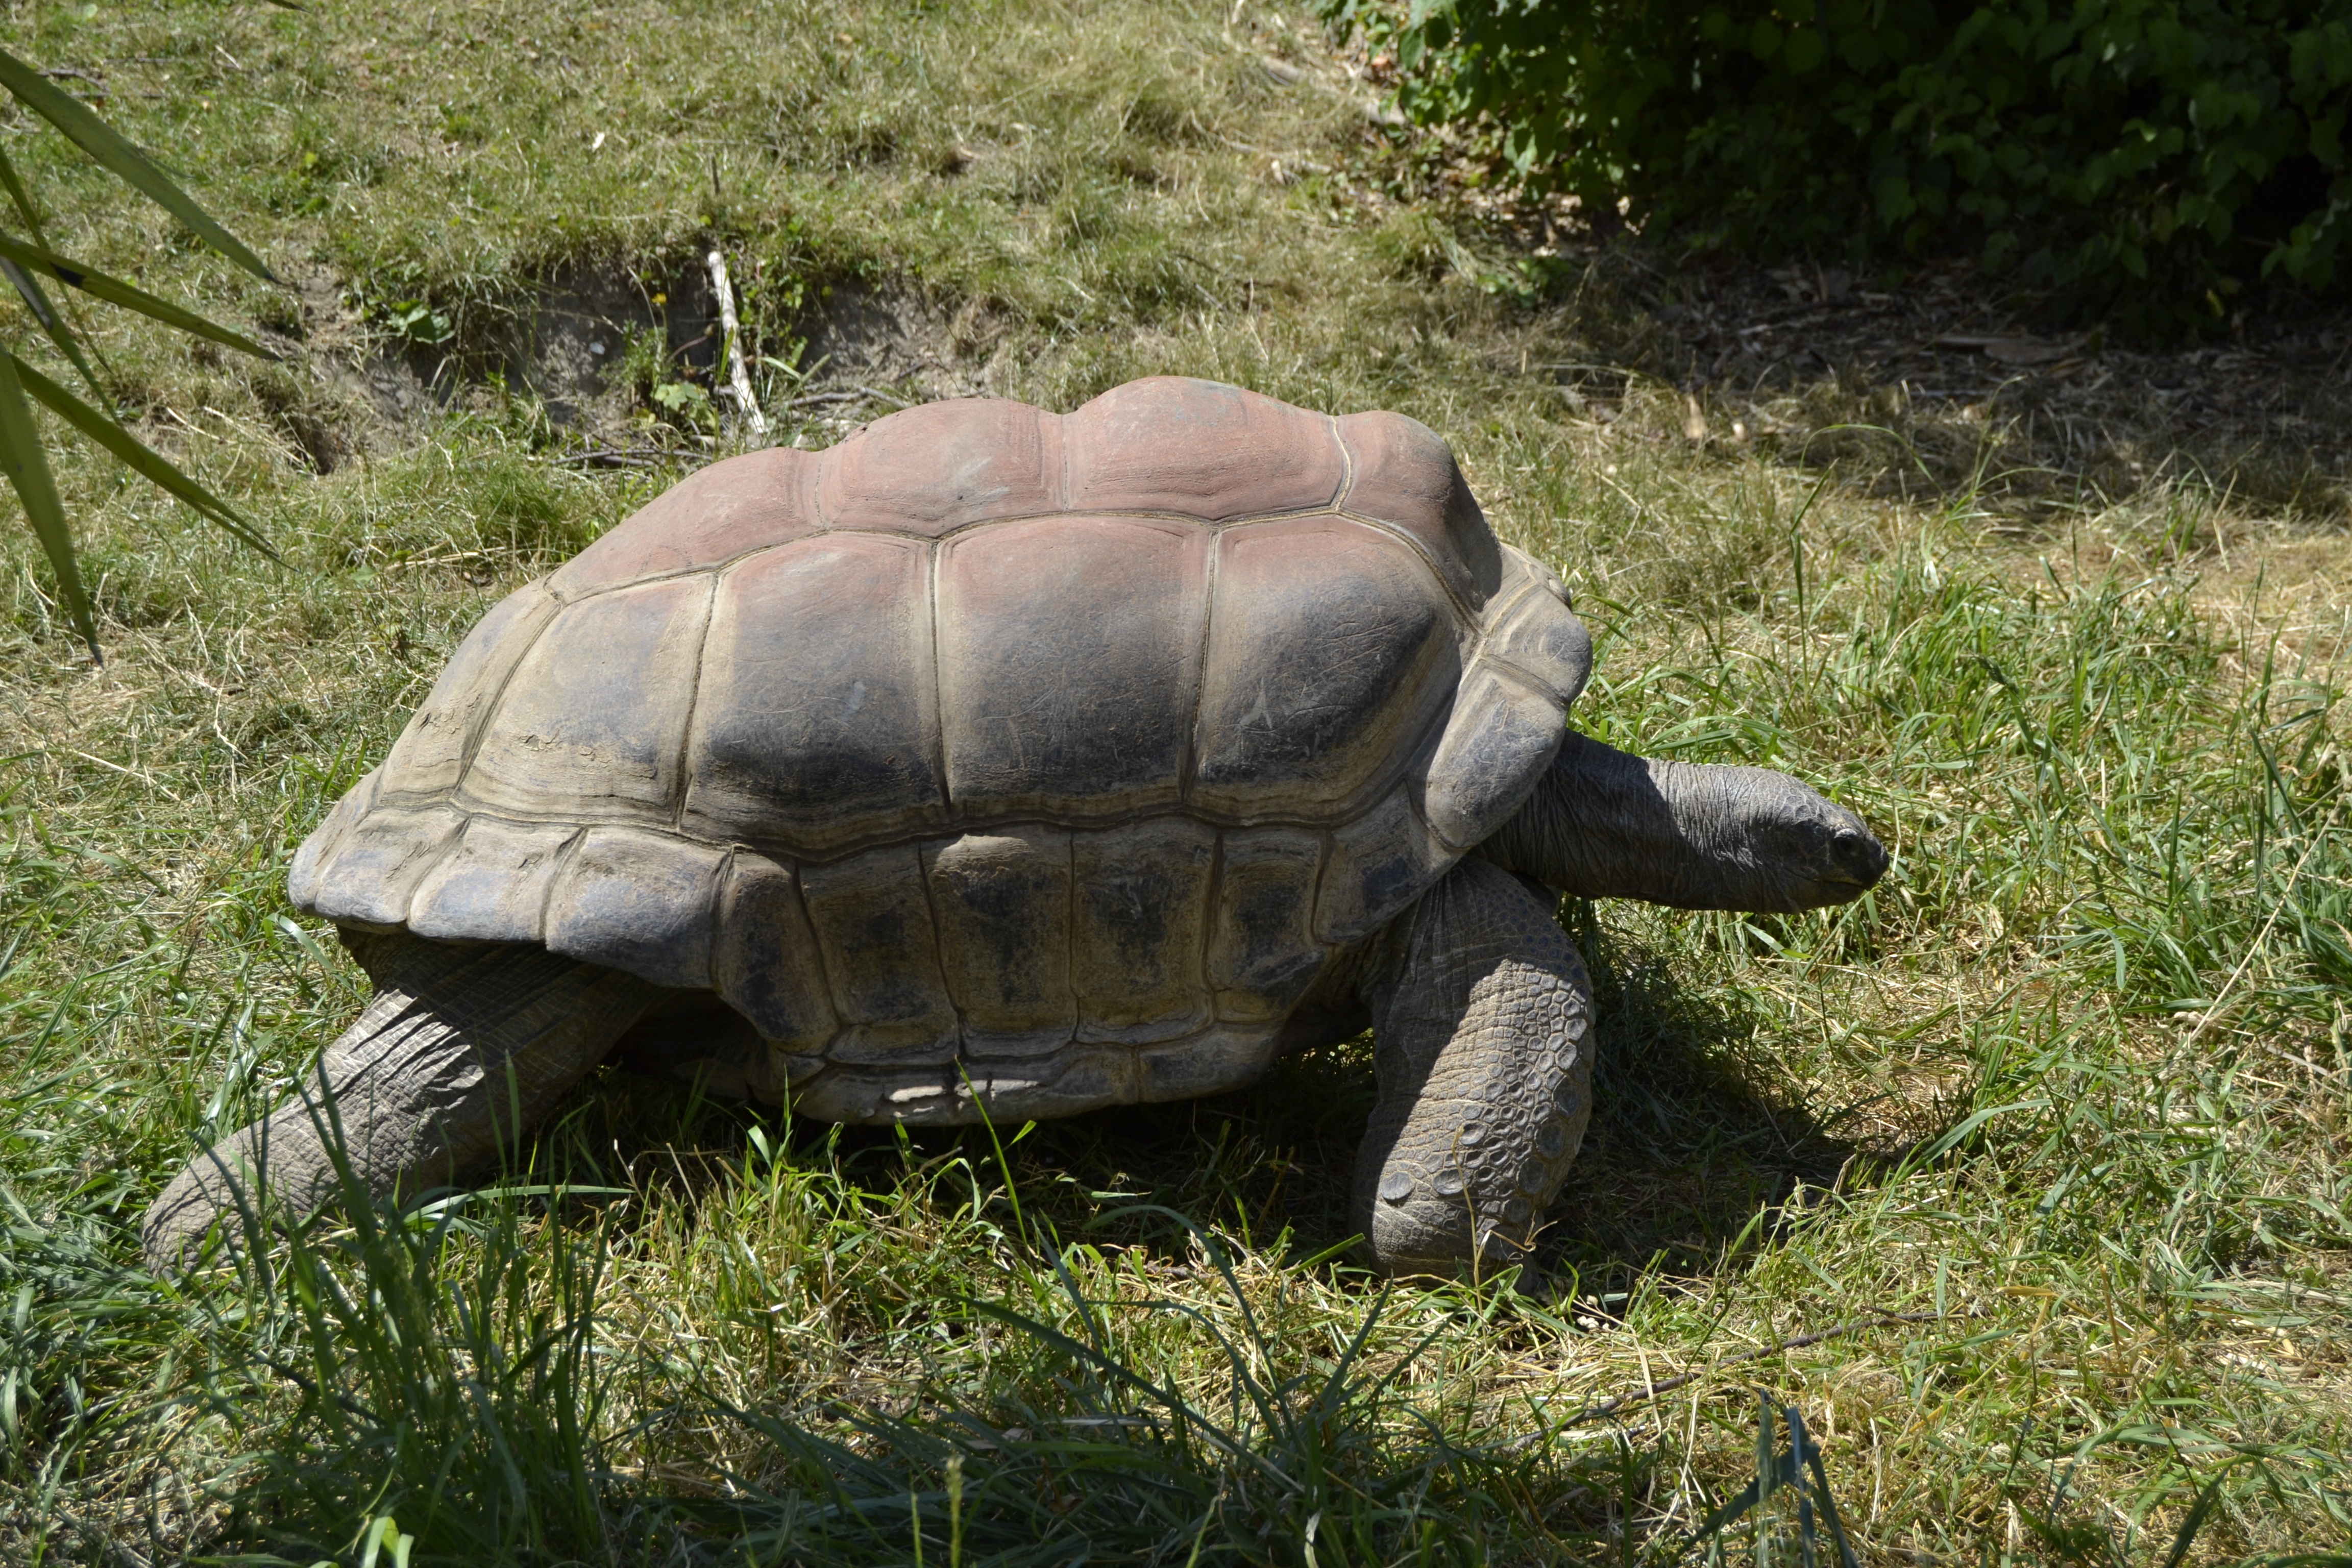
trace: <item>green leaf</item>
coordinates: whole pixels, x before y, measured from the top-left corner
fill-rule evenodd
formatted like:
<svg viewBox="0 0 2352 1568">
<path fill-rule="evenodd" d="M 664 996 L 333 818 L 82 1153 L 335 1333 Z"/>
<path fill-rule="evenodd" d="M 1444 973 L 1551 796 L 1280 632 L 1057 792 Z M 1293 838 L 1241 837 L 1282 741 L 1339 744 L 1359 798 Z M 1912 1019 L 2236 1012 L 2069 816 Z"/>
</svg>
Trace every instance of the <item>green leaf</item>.
<svg viewBox="0 0 2352 1568">
<path fill-rule="evenodd" d="M 14 262 L 0 265 L 52 341 L 73 364 L 95 395 L 105 395 L 69 325 L 59 317 L 37 281 Z M 0 187 L 4 187 L 35 244 L 48 249 L 48 242 L 32 199 L 4 149 L 0 147 Z"/>
<path fill-rule="evenodd" d="M 0 274 L 5 275 L 51 342 L 77 370 L 94 395 L 105 395 L 70 329 L 36 279 L 13 260 L 0 259 Z"/>
<path fill-rule="evenodd" d="M 106 392 L 82 353 L 82 343 L 73 336 L 73 328 L 57 311 L 37 279 L 12 261 L 0 265 L 43 331 L 82 375 L 82 383 L 101 398 Z M 7 196 L 35 245 L 49 250 L 49 237 L 40 229 L 40 213 L 33 205 L 33 193 L 26 191 L 5 148 L 0 148 L 0 188 L 7 188 Z"/>
<path fill-rule="evenodd" d="M 76 563 L 68 524 L 41 442 L 39 430 L 18 379 L 14 354 L 0 352 L 0 467 L 17 493 L 35 532 L 51 563 L 63 601 L 95 659 L 100 658 L 92 612 Z"/>
<path fill-rule="evenodd" d="M 4 149 L 0 149 L 0 187 L 5 187 L 22 221 L 37 244 L 47 248 L 48 242 L 31 198 Z"/>
<path fill-rule="evenodd" d="M 97 161 L 177 217 L 215 249 L 265 281 L 278 281 L 257 257 L 222 227 L 158 167 L 83 103 L 43 79 L 35 69 L 5 50 L 0 50 L 0 85 L 68 136 Z"/>
<path fill-rule="evenodd" d="M 130 434 L 128 430 L 28 364 L 0 349 L 0 354 L 10 359 L 25 389 L 129 467 L 182 500 L 247 545 L 276 560 L 280 559 L 267 541 L 235 510 Z"/>
<path fill-rule="evenodd" d="M 272 361 L 278 357 L 258 342 L 119 279 L 91 270 L 38 247 L 0 235 L 0 257 L 49 276 L 64 283 L 176 328 Z"/>
</svg>

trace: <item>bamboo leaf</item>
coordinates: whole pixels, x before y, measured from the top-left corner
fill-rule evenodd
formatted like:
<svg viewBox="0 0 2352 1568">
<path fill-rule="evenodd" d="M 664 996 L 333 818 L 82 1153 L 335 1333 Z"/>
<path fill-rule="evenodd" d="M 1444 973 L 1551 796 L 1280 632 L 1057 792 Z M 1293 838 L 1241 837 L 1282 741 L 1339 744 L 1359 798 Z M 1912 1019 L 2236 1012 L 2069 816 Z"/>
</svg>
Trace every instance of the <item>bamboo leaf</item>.
<svg viewBox="0 0 2352 1568">
<path fill-rule="evenodd" d="M 0 262 L 0 266 L 58 349 L 71 362 L 96 396 L 105 395 L 84 354 L 71 325 L 59 315 L 37 280 L 14 262 Z M 35 244 L 49 249 L 48 242 L 37 209 L 4 147 L 0 149 L 0 188 L 4 188 Z"/>
<path fill-rule="evenodd" d="M 35 532 L 48 557 L 68 609 L 96 660 L 100 656 L 92 612 L 76 563 L 69 527 L 41 442 L 39 430 L 18 379 L 14 354 L 0 353 L 0 467 L 17 493 Z"/>
<path fill-rule="evenodd" d="M 95 395 L 105 395 L 71 331 L 36 279 L 13 260 L 0 259 L 0 272 L 5 275 L 54 345 L 70 362 Z"/>
<path fill-rule="evenodd" d="M 224 501 L 139 440 L 117 422 L 80 400 L 27 363 L 9 356 L 26 390 L 135 471 L 184 501 L 247 545 L 278 561 L 281 558 L 254 526 Z"/>
<path fill-rule="evenodd" d="M 26 229 L 33 237 L 36 243 L 47 248 L 48 241 L 28 190 L 23 184 L 5 149 L 0 147 L 0 188 L 5 188 Z"/>
<path fill-rule="evenodd" d="M 68 136 L 97 161 L 177 217 L 215 249 L 265 281 L 278 281 L 257 257 L 233 237 L 156 165 L 81 101 L 54 86 L 16 56 L 0 49 L 0 85 Z"/>
<path fill-rule="evenodd" d="M 261 358 L 274 360 L 278 357 L 257 342 L 121 280 L 88 268 L 47 250 L 0 234 L 0 257 L 102 299 L 191 333 L 202 336 Z"/>
</svg>

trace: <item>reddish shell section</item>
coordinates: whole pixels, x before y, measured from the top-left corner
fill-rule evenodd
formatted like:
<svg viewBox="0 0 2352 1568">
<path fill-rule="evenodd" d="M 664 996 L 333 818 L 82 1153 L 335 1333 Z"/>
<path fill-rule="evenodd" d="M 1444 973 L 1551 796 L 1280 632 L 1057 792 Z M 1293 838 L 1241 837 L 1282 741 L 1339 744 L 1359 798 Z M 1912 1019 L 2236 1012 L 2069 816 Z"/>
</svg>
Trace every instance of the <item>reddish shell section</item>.
<svg viewBox="0 0 2352 1568">
<path fill-rule="evenodd" d="M 824 454 L 817 494 L 828 528 L 873 530 L 931 537 L 976 522 L 1058 510 L 1061 485 L 1058 420 L 1027 405 L 1000 400 L 960 400 L 919 406 L 880 420 Z"/>
<path fill-rule="evenodd" d="M 1384 521 L 1407 531 L 1426 550 L 1450 586 L 1475 609 L 1482 607 L 1501 583 L 1502 559 L 1499 547 L 1446 444 L 1425 426 L 1396 413 L 1378 412 L 1349 416 L 1335 423 L 1352 459 L 1351 485 L 1339 510 Z"/>
<path fill-rule="evenodd" d="M 1115 388 L 1064 417 L 1006 400 L 955 400 L 910 408 L 877 422 L 822 455 L 775 448 L 729 458 L 688 478 L 607 533 L 554 575 L 550 585 L 565 599 L 666 573 L 706 567 L 824 530 L 860 530 L 935 538 L 985 521 L 1067 511 L 1150 511 L 1213 521 L 1330 507 L 1347 482 L 1352 462 L 1338 434 L 1344 423 L 1222 384 L 1165 376 Z M 1372 484 L 1352 506 L 1406 527 L 1435 554 L 1450 581 L 1467 584 L 1491 565 L 1478 555 L 1484 524 L 1443 443 L 1421 426 L 1393 416 L 1374 416 L 1418 432 L 1382 441 L 1359 435 L 1355 443 L 1398 474 Z M 1453 531 L 1434 520 L 1450 504 L 1466 524 Z"/>
<path fill-rule="evenodd" d="M 560 596 L 568 597 L 654 575 L 708 565 L 804 536 L 817 527 L 811 492 L 822 463 L 818 456 L 787 448 L 771 448 L 730 458 L 688 478 L 605 534 L 551 577 L 550 583 Z"/>
<path fill-rule="evenodd" d="M 1063 420 L 1067 456 L 1069 508 L 1077 510 L 1157 510 L 1211 521 L 1328 507 L 1339 494 L 1347 465 L 1329 418 L 1234 387 L 1189 378 L 1152 378 L 1112 389 Z"/>
</svg>

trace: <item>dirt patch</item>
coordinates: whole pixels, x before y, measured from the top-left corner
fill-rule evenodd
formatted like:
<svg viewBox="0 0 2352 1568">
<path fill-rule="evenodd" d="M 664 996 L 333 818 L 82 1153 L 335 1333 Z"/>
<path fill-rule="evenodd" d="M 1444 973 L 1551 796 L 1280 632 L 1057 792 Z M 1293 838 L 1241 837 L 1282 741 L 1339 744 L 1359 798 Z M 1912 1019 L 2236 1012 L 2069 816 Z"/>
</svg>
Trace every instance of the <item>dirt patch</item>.
<svg viewBox="0 0 2352 1568">
<path fill-rule="evenodd" d="M 385 449 L 412 438 L 416 424 L 462 410 L 490 411 L 520 395 L 536 402 L 551 426 L 604 444 L 641 445 L 646 437 L 646 381 L 677 380 L 714 392 L 723 380 L 721 330 L 709 275 L 698 266 L 654 278 L 612 263 L 568 268 L 517 301 L 476 305 L 443 342 L 422 342 L 363 313 L 354 290 L 324 268 L 297 279 L 300 316 L 280 336 L 309 371 L 310 395 L 278 398 L 288 442 L 323 472 L 355 452 Z M 900 405 L 998 392 L 1003 326 L 978 305 L 956 310 L 905 284 L 852 279 L 811 289 L 806 305 L 781 322 L 745 321 L 746 344 L 771 421 L 818 444 Z M 648 364 L 646 346 L 658 333 L 667 351 L 657 370 Z M 779 364 L 797 365 L 797 380 L 772 374 Z"/>
<path fill-rule="evenodd" d="M 1768 442 L 1813 463 L 1874 455 L 1887 489 L 1948 493 L 1975 486 L 2009 507 L 2118 500 L 2161 482 L 2196 479 L 2252 509 L 2315 521 L 2343 518 L 2352 504 L 2352 394 L 2343 376 L 2352 354 L 2352 310 L 2295 306 L 2239 316 L 2211 340 L 2167 350 L 2116 342 L 2102 330 L 2036 331 L 2030 310 L 1966 267 L 1915 274 L 1884 289 L 1865 288 L 1842 271 L 1801 263 L 1771 269 L 1728 261 L 1663 273 L 1625 252 L 1619 260 L 1595 252 L 1593 268 L 1618 268 L 1632 300 L 1612 358 L 1671 382 L 1687 395 L 1697 439 Z M 1571 392 L 1587 372 L 1563 368 L 1558 378 Z"/>
<path fill-rule="evenodd" d="M 627 363 L 632 347 L 656 331 L 663 334 L 675 372 L 707 380 L 722 350 L 719 317 L 708 275 L 697 268 L 667 278 L 647 279 L 617 266 L 573 268 L 548 281 L 526 309 L 516 310 L 484 336 L 473 374 L 496 375 L 513 390 L 530 393 L 542 403 L 551 422 L 560 426 L 606 431 L 629 424 L 639 404 Z"/>
<path fill-rule="evenodd" d="M 898 389 L 929 399 L 987 395 L 993 390 L 990 365 L 978 355 L 1000 335 L 992 321 L 974 307 L 957 312 L 918 290 L 902 284 L 849 280 L 818 290 L 814 302 L 793 324 L 803 345 L 800 362 L 814 388 L 860 383 Z"/>
</svg>

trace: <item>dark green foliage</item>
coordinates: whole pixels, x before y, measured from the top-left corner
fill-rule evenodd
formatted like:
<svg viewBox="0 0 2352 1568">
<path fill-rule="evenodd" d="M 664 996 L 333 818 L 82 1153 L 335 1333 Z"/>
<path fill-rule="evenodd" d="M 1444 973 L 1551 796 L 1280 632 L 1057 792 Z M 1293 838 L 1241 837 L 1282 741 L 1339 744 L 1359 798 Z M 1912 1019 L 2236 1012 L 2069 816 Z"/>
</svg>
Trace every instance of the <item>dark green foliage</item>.
<svg viewBox="0 0 2352 1568">
<path fill-rule="evenodd" d="M 1438 0 L 1404 8 L 1389 0 L 1326 0 L 1333 21 L 1361 23 L 1376 47 L 1395 51 L 1402 107 L 1422 123 L 1479 122 L 1516 175 L 1535 186 L 1573 190 L 1590 212 L 1631 211 L 1680 233 L 1752 250 L 1855 261 L 1957 244 L 2076 314 L 2108 312 L 2147 327 L 2225 313 L 2230 297 L 2265 279 L 2325 289 L 2336 283 L 2352 200 L 2341 132 L 2352 100 L 2352 5 L 2336 0 L 1993 0 L 1971 7 L 1947 0 Z"/>
</svg>

